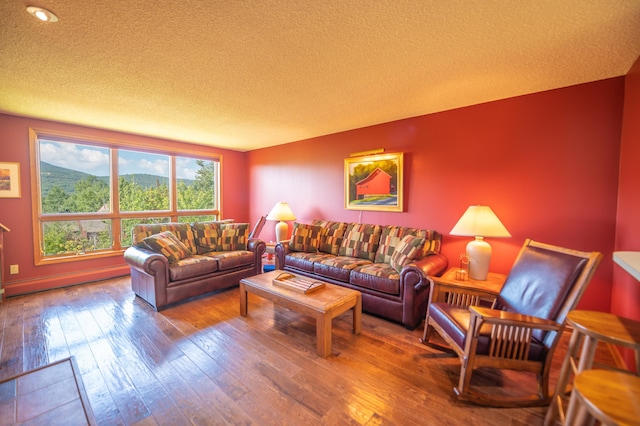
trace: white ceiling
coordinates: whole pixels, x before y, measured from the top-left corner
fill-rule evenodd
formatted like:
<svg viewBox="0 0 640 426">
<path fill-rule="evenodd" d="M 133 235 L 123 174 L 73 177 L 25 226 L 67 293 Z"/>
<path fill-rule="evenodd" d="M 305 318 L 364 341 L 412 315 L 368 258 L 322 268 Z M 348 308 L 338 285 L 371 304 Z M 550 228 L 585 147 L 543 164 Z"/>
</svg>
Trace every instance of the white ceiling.
<svg viewBox="0 0 640 426">
<path fill-rule="evenodd" d="M 154 2 L 143 0 L 80 1 L 76 0 L 37 0 L 36 5 L 48 8 L 59 16 L 58 23 L 41 23 L 26 12 L 27 1 L 0 1 L 0 111 L 14 114 L 244 151 L 515 96 L 625 75 L 640 54 L 640 0 L 480 0 L 189 0 Z"/>
</svg>

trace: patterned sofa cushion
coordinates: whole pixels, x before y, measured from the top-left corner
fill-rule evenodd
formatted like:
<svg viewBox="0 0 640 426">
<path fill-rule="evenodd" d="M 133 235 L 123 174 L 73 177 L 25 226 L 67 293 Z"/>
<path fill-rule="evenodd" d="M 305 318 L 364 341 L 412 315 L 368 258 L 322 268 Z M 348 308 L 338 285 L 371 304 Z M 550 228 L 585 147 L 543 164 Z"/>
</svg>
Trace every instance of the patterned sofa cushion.
<svg viewBox="0 0 640 426">
<path fill-rule="evenodd" d="M 324 253 L 316 253 L 294 252 L 289 252 L 285 258 L 285 266 L 292 267 L 301 270 L 312 272 L 314 271 L 314 263 L 319 262 L 327 258 L 333 257 L 332 255 Z"/>
<path fill-rule="evenodd" d="M 320 238 L 320 234 L 322 227 L 318 225 L 312 225 L 295 222 L 289 246 L 290 250 L 298 252 L 315 253 L 318 251 L 319 242 Z"/>
<path fill-rule="evenodd" d="M 408 235 L 403 238 L 395 249 L 391 257 L 390 266 L 400 273 L 404 266 L 417 258 L 422 251 L 423 246 L 425 242 L 424 238 L 416 237 L 412 235 Z"/>
<path fill-rule="evenodd" d="M 221 245 L 221 234 L 220 223 L 216 222 L 204 222 L 206 223 L 194 222 L 192 226 L 194 234 L 195 242 L 197 249 L 197 254 L 204 254 L 217 251 Z"/>
<path fill-rule="evenodd" d="M 388 264 L 384 263 L 373 263 L 366 265 L 357 267 L 351 272 L 350 279 L 350 284 L 364 288 L 377 291 L 396 296 L 400 294 L 400 274 Z"/>
<path fill-rule="evenodd" d="M 187 223 L 165 223 L 163 224 L 139 224 L 134 226 L 132 233 L 133 244 L 140 247 L 145 247 L 144 239 L 152 235 L 158 234 L 162 232 L 169 231 L 183 243 L 189 250 L 193 254 L 197 253 L 197 248 L 195 244 L 195 237 L 191 225 Z"/>
<path fill-rule="evenodd" d="M 249 230 L 249 223 L 224 223 L 220 225 L 220 242 L 219 251 L 223 251 L 246 250 L 247 246 Z"/>
<path fill-rule="evenodd" d="M 204 256 L 196 255 L 182 259 L 169 265 L 170 281 L 166 287 L 171 287 L 176 285 L 176 282 L 186 279 L 203 276 L 203 275 L 215 272 L 218 270 L 218 263 L 215 259 Z"/>
<path fill-rule="evenodd" d="M 372 263 L 371 261 L 363 259 L 359 259 L 351 257 L 341 256 L 329 256 L 313 264 L 314 268 L 313 272 L 319 275 L 345 282 L 349 282 L 351 271 L 358 267 Z"/>
<path fill-rule="evenodd" d="M 436 254 L 440 253 L 441 247 L 441 234 L 433 230 L 426 230 L 425 243 L 422 252 L 416 259 L 417 260 L 429 255 Z M 417 235 L 415 236 L 421 237 L 421 235 Z"/>
<path fill-rule="evenodd" d="M 374 262 L 376 253 L 378 249 L 382 228 L 378 225 L 361 224 L 353 223 L 348 225 L 338 255 L 366 259 Z"/>
<path fill-rule="evenodd" d="M 170 231 L 164 231 L 144 238 L 143 243 L 152 251 L 162 254 L 168 259 L 169 263 L 174 263 L 191 256 L 192 254 L 188 248 Z"/>
<path fill-rule="evenodd" d="M 319 242 L 318 251 L 334 255 L 338 255 L 339 251 L 347 225 L 342 222 L 338 222 L 314 219 L 311 225 L 317 225 L 322 227 Z"/>
<path fill-rule="evenodd" d="M 422 229 L 388 225 L 383 227 L 381 235 L 380 242 L 375 259 L 375 263 L 385 263 L 389 264 L 394 251 L 404 236 L 411 235 L 425 239 L 425 244 L 416 259 L 420 259 L 427 255 L 439 253 L 440 249 L 440 244 L 441 238 L 439 234 L 434 231 Z"/>
</svg>

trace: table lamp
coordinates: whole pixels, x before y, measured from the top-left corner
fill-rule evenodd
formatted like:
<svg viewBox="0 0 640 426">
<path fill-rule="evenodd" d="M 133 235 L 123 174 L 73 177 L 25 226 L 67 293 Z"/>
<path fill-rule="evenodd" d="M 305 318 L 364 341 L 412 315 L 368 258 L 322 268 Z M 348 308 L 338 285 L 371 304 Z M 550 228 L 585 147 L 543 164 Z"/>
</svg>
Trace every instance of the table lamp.
<svg viewBox="0 0 640 426">
<path fill-rule="evenodd" d="M 450 235 L 459 236 L 472 236 L 476 238 L 467 244 L 466 250 L 469 261 L 469 278 L 483 281 L 487 279 L 492 251 L 491 246 L 484 239 L 484 237 L 511 237 L 510 234 L 489 206 L 475 205 L 469 207 L 458 221 L 450 232 Z"/>
<path fill-rule="evenodd" d="M 265 219 L 279 221 L 276 225 L 275 229 L 276 237 L 276 242 L 279 243 L 287 238 L 288 232 L 288 224 L 284 221 L 289 221 L 296 220 L 296 218 L 289 206 L 287 202 L 278 202 L 272 209 Z"/>
</svg>

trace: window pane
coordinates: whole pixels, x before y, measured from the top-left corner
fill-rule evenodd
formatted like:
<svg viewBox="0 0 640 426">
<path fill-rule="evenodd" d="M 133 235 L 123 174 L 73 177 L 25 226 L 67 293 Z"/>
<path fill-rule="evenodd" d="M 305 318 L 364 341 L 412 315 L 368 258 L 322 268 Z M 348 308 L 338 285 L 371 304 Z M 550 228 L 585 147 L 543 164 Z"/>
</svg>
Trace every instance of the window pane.
<svg viewBox="0 0 640 426">
<path fill-rule="evenodd" d="M 185 223 L 200 222 L 213 221 L 217 220 L 217 216 L 215 215 L 199 215 L 195 216 L 182 216 L 178 218 L 178 222 Z"/>
<path fill-rule="evenodd" d="M 45 255 L 66 254 L 79 254 L 99 250 L 111 249 L 112 245 L 111 230 L 111 225 L 109 220 L 76 220 L 72 221 L 67 221 L 49 222 L 43 223 L 43 250 Z"/>
<path fill-rule="evenodd" d="M 120 239 L 122 247 L 127 247 L 132 245 L 132 232 L 134 225 L 139 224 L 149 224 L 166 223 L 170 222 L 170 217 L 158 217 L 156 218 L 139 218 L 125 219 L 121 220 L 121 235 Z"/>
<path fill-rule="evenodd" d="M 118 167 L 119 203 L 120 211 L 129 212 L 169 210 L 169 156 L 124 150 L 118 150 Z"/>
<path fill-rule="evenodd" d="M 43 213 L 77 213 L 110 212 L 110 160 L 109 149 L 77 144 L 40 140 L 39 145 L 40 158 L 41 206 Z"/>
<path fill-rule="evenodd" d="M 217 209 L 217 201 L 218 162 L 214 161 L 195 159 L 183 157 L 176 157 L 176 174 L 178 179 L 177 186 L 177 200 L 178 210 L 188 210 Z"/>
</svg>

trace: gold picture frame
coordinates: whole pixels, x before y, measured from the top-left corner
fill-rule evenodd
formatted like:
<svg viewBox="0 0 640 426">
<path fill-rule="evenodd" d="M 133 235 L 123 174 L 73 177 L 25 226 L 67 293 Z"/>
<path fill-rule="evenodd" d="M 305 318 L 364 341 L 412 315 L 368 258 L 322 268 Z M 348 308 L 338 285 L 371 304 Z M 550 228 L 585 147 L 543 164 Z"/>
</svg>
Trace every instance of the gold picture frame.
<svg viewBox="0 0 640 426">
<path fill-rule="evenodd" d="M 399 212 L 403 212 L 403 153 L 382 153 L 384 154 L 369 155 L 346 158 L 344 162 L 345 209 Z"/>
<path fill-rule="evenodd" d="M 18 163 L 0 162 L 0 198 L 20 198 L 21 194 L 20 187 L 20 177 L 19 168 L 20 164 Z"/>
</svg>

